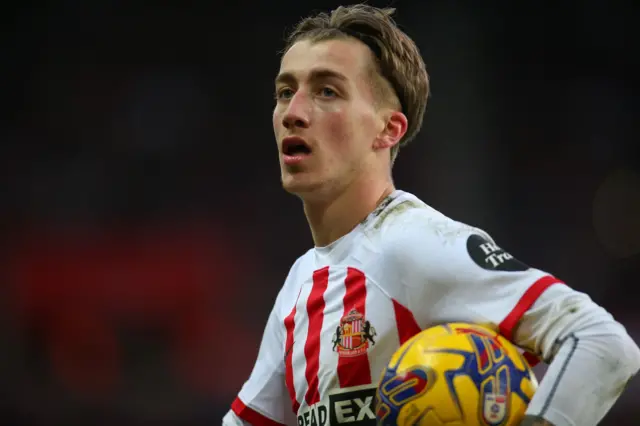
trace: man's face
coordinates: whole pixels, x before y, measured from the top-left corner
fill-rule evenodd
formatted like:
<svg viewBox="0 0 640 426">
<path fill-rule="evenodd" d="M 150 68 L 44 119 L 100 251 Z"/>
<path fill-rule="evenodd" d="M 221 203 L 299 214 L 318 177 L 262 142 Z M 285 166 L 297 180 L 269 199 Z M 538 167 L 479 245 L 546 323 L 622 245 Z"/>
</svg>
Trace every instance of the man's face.
<svg viewBox="0 0 640 426">
<path fill-rule="evenodd" d="M 371 81 L 372 54 L 366 45 L 356 40 L 346 39 L 337 39 L 313 43 L 307 40 L 296 42 L 284 55 L 276 82 L 276 104 L 273 114 L 273 126 L 279 150 L 282 183 L 285 189 L 306 198 L 342 189 L 363 172 L 374 154 L 374 141 L 386 125 L 377 112 Z"/>
</svg>

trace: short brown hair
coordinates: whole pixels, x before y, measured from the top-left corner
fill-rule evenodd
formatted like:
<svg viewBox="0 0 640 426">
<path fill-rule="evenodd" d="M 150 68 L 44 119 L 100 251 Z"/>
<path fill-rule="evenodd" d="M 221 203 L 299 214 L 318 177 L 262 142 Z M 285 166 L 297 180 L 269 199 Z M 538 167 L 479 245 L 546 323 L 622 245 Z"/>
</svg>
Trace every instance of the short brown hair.
<svg viewBox="0 0 640 426">
<path fill-rule="evenodd" d="M 377 60 L 375 65 L 377 73 L 392 90 L 392 95 L 396 96 L 401 110 L 408 119 L 408 131 L 391 152 L 392 163 L 396 158 L 399 148 L 414 139 L 421 128 L 429 92 L 429 79 L 423 59 L 414 41 L 398 28 L 391 16 L 396 10 L 392 8 L 382 9 L 362 4 L 348 6 L 340 6 L 329 14 L 322 13 L 302 19 L 287 38 L 285 52 L 298 41 L 309 40 L 315 42 L 350 37 L 358 39 L 367 45 L 373 52 Z M 382 93 L 389 93 L 382 88 Z"/>
</svg>

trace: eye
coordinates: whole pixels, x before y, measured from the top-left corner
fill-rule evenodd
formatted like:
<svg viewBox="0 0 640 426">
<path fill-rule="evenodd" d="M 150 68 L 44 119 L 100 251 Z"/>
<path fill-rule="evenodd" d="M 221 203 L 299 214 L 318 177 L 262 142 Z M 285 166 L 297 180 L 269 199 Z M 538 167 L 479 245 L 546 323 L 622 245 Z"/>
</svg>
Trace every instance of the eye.
<svg viewBox="0 0 640 426">
<path fill-rule="evenodd" d="M 324 97 L 333 97 L 337 96 L 337 95 L 336 91 L 329 87 L 323 87 L 320 91 L 320 95 Z"/>
<path fill-rule="evenodd" d="M 286 100 L 290 99 L 293 95 L 294 93 L 292 89 L 286 87 L 277 90 L 275 96 L 276 100 Z"/>
</svg>

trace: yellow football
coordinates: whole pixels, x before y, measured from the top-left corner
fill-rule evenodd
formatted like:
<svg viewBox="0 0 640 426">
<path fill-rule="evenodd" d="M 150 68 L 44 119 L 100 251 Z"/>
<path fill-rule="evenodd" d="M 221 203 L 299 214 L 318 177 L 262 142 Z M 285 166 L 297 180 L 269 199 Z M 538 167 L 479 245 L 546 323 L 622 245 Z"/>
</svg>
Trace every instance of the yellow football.
<svg viewBox="0 0 640 426">
<path fill-rule="evenodd" d="M 430 328 L 419 333 L 402 345 L 394 354 L 380 378 L 376 396 L 376 412 L 379 425 L 400 426 L 412 425 L 437 426 L 517 426 L 522 419 L 528 404 L 538 386 L 536 377 L 517 347 L 491 329 L 477 325 L 462 323 L 449 323 Z"/>
</svg>

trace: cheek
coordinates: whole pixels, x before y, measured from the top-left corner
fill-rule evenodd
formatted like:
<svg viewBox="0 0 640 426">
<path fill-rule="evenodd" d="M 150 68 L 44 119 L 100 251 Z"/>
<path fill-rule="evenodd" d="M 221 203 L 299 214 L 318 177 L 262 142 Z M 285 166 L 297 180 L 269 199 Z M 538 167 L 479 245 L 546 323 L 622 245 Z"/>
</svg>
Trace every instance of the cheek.
<svg viewBox="0 0 640 426">
<path fill-rule="evenodd" d="M 278 110 L 279 109 L 275 108 L 272 117 L 272 121 L 274 132 L 277 135 L 282 122 L 281 115 Z"/>
<path fill-rule="evenodd" d="M 340 153 L 347 153 L 353 151 L 354 145 L 357 139 L 357 126 L 354 126 L 353 118 L 344 113 L 335 113 L 327 116 L 324 128 L 327 133 L 326 140 L 331 141 L 333 150 Z"/>
<path fill-rule="evenodd" d="M 367 141 L 372 142 L 381 129 L 380 126 L 381 124 L 375 112 L 373 111 L 368 111 L 362 114 L 357 118 L 359 118 L 357 127 L 359 130 L 360 137 L 367 140 Z"/>
</svg>

